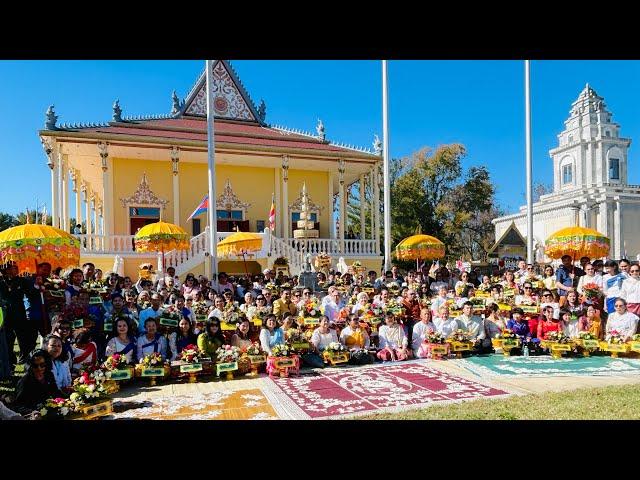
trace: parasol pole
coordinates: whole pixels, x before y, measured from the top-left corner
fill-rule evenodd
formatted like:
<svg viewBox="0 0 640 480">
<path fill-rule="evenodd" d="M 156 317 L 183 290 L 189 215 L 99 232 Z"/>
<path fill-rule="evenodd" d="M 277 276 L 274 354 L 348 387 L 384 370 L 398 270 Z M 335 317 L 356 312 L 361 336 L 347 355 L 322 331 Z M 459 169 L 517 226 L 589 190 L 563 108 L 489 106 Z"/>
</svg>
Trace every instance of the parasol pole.
<svg viewBox="0 0 640 480">
<path fill-rule="evenodd" d="M 217 225 L 216 202 L 216 186 L 215 163 L 215 145 L 214 122 L 215 114 L 213 94 L 214 85 L 213 72 L 213 60 L 206 60 L 205 68 L 206 74 L 207 122 L 208 146 L 208 192 L 209 196 L 208 209 L 208 218 L 210 230 L 209 234 L 209 252 L 212 276 L 217 276 Z"/>
</svg>

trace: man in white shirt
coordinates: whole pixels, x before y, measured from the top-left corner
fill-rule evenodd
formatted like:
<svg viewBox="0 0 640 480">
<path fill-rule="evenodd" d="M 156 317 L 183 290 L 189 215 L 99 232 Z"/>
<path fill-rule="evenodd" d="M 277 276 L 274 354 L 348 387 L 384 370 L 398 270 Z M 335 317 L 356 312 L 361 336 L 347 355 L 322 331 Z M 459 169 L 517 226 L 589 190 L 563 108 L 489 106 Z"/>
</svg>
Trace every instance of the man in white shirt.
<svg viewBox="0 0 640 480">
<path fill-rule="evenodd" d="M 463 304 L 463 312 L 457 319 L 470 338 L 474 343 L 474 348 L 479 348 L 483 347 L 483 342 L 486 338 L 486 334 L 484 326 L 484 320 L 480 317 L 472 314 L 473 305 L 469 300 Z"/>
<path fill-rule="evenodd" d="M 324 315 L 328 317 L 331 324 L 335 322 L 338 318 L 340 310 L 345 306 L 344 302 L 340 297 L 340 292 L 334 287 L 330 287 L 329 290 L 328 300 L 325 296 L 324 307 Z"/>
<path fill-rule="evenodd" d="M 578 283 L 577 290 L 580 295 L 584 294 L 583 286 L 590 283 L 595 283 L 601 290 L 603 286 L 603 280 L 601 275 L 595 272 L 595 268 L 591 263 L 587 263 L 584 267 L 585 275 L 581 276 Z"/>
<path fill-rule="evenodd" d="M 630 278 L 623 281 L 620 297 L 627 301 L 627 310 L 635 315 L 640 316 L 640 265 L 633 265 L 630 269 Z"/>
<path fill-rule="evenodd" d="M 161 295 L 157 293 L 153 293 L 151 296 L 151 307 L 141 311 L 139 316 L 138 334 L 145 333 L 145 329 L 144 325 L 147 318 L 158 318 L 162 315 L 163 311 L 161 307 L 162 301 Z"/>
<path fill-rule="evenodd" d="M 412 344 L 411 346 L 415 357 L 417 358 L 420 346 L 427 336 L 428 334 L 436 331 L 436 328 L 431 319 L 430 309 L 424 307 L 420 309 L 420 321 L 415 324 L 413 328 L 412 340 Z"/>
<path fill-rule="evenodd" d="M 440 333 L 446 338 L 450 337 L 455 331 L 462 328 L 461 322 L 460 324 L 455 317 L 449 317 L 449 310 L 448 305 L 445 304 L 440 307 L 438 312 L 439 316 L 434 321 L 438 333 Z"/>
<path fill-rule="evenodd" d="M 614 305 L 616 311 L 608 316 L 606 327 L 606 333 L 609 334 L 613 331 L 619 332 L 626 342 L 628 340 L 637 332 L 638 323 L 640 319 L 637 315 L 627 311 L 627 305 L 625 300 L 621 298 L 617 298 Z"/>
</svg>

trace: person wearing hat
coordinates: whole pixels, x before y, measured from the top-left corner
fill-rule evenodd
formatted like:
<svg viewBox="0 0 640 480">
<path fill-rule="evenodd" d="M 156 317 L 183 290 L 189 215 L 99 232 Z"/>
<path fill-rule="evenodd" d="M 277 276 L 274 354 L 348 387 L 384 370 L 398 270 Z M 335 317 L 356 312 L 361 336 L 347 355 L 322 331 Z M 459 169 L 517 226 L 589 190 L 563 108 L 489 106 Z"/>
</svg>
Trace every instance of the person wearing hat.
<svg viewBox="0 0 640 480">
<path fill-rule="evenodd" d="M 519 307 L 517 307 L 512 310 L 512 319 L 508 320 L 506 325 L 508 329 L 520 337 L 526 338 L 531 336 L 528 320 L 524 315 L 524 311 Z"/>
<path fill-rule="evenodd" d="M 292 315 L 297 315 L 298 309 L 296 305 L 291 298 L 291 289 L 287 287 L 282 289 L 280 298 L 273 302 L 273 313 L 278 318 L 276 319 L 281 320 L 285 313 L 288 312 Z"/>
</svg>

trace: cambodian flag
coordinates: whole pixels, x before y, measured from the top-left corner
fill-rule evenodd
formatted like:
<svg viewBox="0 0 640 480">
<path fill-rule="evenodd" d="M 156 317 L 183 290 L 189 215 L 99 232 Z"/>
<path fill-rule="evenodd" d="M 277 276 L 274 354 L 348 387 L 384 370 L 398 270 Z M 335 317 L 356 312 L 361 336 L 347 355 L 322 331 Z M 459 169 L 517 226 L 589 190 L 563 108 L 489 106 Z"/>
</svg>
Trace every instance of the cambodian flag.
<svg viewBox="0 0 640 480">
<path fill-rule="evenodd" d="M 208 195 L 205 195 L 205 196 L 194 212 L 192 213 L 188 219 L 188 220 L 194 217 L 206 212 L 208 209 Z"/>
</svg>

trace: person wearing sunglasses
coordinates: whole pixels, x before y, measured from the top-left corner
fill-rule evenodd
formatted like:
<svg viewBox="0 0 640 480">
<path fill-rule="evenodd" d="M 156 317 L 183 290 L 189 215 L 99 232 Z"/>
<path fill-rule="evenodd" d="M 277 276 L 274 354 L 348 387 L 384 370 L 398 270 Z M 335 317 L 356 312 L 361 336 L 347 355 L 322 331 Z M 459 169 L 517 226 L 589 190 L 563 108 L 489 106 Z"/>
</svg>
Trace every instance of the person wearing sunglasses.
<svg viewBox="0 0 640 480">
<path fill-rule="evenodd" d="M 619 332 L 625 341 L 629 340 L 637 331 L 639 317 L 627 310 L 627 303 L 625 299 L 621 298 L 617 298 L 614 304 L 615 312 L 610 314 L 607 319 L 606 330 L 606 334 L 610 334 L 613 330 Z"/>
<path fill-rule="evenodd" d="M 542 291 L 540 298 L 540 303 L 541 313 L 545 307 L 550 306 L 553 308 L 553 318 L 559 321 L 560 317 L 560 306 L 551 291 L 546 289 Z"/>
<path fill-rule="evenodd" d="M 627 310 L 632 313 L 640 317 L 640 265 L 636 264 L 630 266 L 629 272 L 631 277 L 623 281 L 622 289 L 620 295 L 627 303 Z"/>
<path fill-rule="evenodd" d="M 29 355 L 26 373 L 17 384 L 15 401 L 12 406 L 20 413 L 24 415 L 29 414 L 36 410 L 39 404 L 44 403 L 47 399 L 54 398 L 63 397 L 63 394 L 58 387 L 53 372 L 52 359 L 45 349 L 36 349 Z"/>
</svg>

